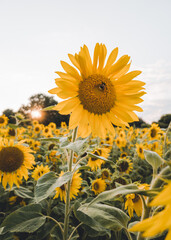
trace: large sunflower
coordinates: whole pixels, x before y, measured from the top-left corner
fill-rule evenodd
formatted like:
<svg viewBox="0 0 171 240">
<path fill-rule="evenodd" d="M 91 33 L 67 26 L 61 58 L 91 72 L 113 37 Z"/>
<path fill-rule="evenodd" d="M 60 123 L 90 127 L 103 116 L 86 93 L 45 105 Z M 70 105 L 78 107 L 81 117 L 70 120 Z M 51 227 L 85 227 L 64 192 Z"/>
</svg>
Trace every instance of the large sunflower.
<svg viewBox="0 0 171 240">
<path fill-rule="evenodd" d="M 0 183 L 2 179 L 2 185 L 6 190 L 7 182 L 11 188 L 13 188 L 12 187 L 14 183 L 19 187 L 19 183 L 23 177 L 24 177 L 26 181 L 28 178 L 28 170 L 26 169 L 31 169 L 33 164 L 35 163 L 34 160 L 34 156 L 29 152 L 33 151 L 28 147 L 22 145 L 22 141 L 21 141 L 16 144 L 15 145 L 13 140 L 9 140 L 5 139 L 0 141 Z"/>
<path fill-rule="evenodd" d="M 130 66 L 129 62 L 130 58 L 128 55 L 124 55 L 115 62 L 118 54 L 118 48 L 116 48 L 111 52 L 105 64 L 107 52 L 106 45 L 97 43 L 94 50 L 93 62 L 91 59 L 88 48 L 85 44 L 81 49 L 79 53 L 74 55 L 68 54 L 69 58 L 72 63 L 78 70 L 78 72 L 74 67 L 63 61 L 60 62 L 65 72 L 56 72 L 60 77 L 55 80 L 58 87 L 48 91 L 53 94 L 57 94 L 61 98 L 66 100 L 59 103 L 53 108 L 61 114 L 71 114 L 68 128 L 73 129 L 79 125 L 79 133 L 81 137 L 86 137 L 91 133 L 104 139 L 108 131 L 115 135 L 114 129 L 112 124 L 119 126 L 128 126 L 128 122 L 138 121 L 138 116 L 132 111 L 136 110 L 141 112 L 142 110 L 137 104 L 143 101 L 140 97 L 145 94 L 142 87 L 145 83 L 133 79 L 141 73 L 141 71 L 133 71 L 128 73 Z"/>
</svg>

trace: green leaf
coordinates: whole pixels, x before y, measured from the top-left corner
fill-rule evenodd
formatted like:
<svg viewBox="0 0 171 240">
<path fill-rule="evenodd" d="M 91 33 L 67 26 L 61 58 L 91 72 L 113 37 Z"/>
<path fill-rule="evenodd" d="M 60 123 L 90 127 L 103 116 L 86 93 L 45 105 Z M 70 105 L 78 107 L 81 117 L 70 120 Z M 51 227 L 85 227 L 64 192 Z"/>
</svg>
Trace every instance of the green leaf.
<svg viewBox="0 0 171 240">
<path fill-rule="evenodd" d="M 89 203 L 89 205 L 94 204 L 100 202 L 112 200 L 114 200 L 114 199 L 117 195 L 122 194 L 126 195 L 127 194 L 132 193 L 136 190 L 140 191 L 139 190 L 137 186 L 138 185 L 132 184 L 128 184 L 130 185 L 123 185 L 114 189 L 106 191 L 101 193 Z"/>
<path fill-rule="evenodd" d="M 29 205 L 28 205 L 18 209 L 7 216 L 3 222 L 1 226 L 1 227 L 5 227 L 4 228 L 2 232 L 3 234 L 9 231 L 10 232 L 24 232 L 31 233 L 35 231 L 41 227 L 45 222 L 46 221 L 46 217 L 41 214 L 41 206 L 38 204 L 31 204 Z"/>
<path fill-rule="evenodd" d="M 74 205 L 74 208 L 73 209 L 75 217 L 81 222 L 82 222 L 86 225 L 90 227 L 96 231 L 99 232 L 106 232 L 106 229 L 102 226 L 94 219 L 89 216 L 82 211 L 78 210 L 78 209 L 81 205 L 77 200 Z"/>
<path fill-rule="evenodd" d="M 41 111 L 49 111 L 53 110 L 53 108 L 57 105 L 51 105 L 53 106 L 49 106 L 47 107 L 42 109 Z"/>
<path fill-rule="evenodd" d="M 105 228 L 108 229 L 115 231 L 119 231 L 123 228 L 126 228 L 129 220 L 129 218 L 121 209 L 103 204 L 95 204 L 91 206 L 88 205 L 90 204 L 85 204 L 81 206 L 80 206 L 77 211 L 80 211 L 94 220 L 99 224 Z"/>
<path fill-rule="evenodd" d="M 18 127 L 18 125 L 14 124 L 8 124 L 9 127 L 13 129 L 17 129 Z"/>
<path fill-rule="evenodd" d="M 87 153 L 89 156 L 94 158 L 103 160 L 107 162 L 113 163 L 113 161 L 107 159 L 101 156 L 98 156 L 92 153 L 88 152 Z"/>
<path fill-rule="evenodd" d="M 35 198 L 37 203 L 48 197 L 55 189 L 56 188 L 61 186 L 69 181 L 72 177 L 72 172 L 67 172 L 62 175 L 62 176 L 57 178 L 55 173 L 53 172 L 49 172 L 45 174 L 40 178 L 38 179 L 37 184 L 35 190 Z"/>
<path fill-rule="evenodd" d="M 87 138 L 83 139 L 74 141 L 76 142 L 71 142 L 67 145 L 65 145 L 65 149 L 66 148 L 70 150 L 72 150 L 78 154 L 85 151 L 88 147 L 89 146 L 87 142 Z"/>
<path fill-rule="evenodd" d="M 158 168 L 163 162 L 162 158 L 155 152 L 148 150 L 144 150 L 144 155 L 147 162 L 153 167 L 153 168 L 155 172 Z"/>
<path fill-rule="evenodd" d="M 133 184 L 129 184 L 127 185 L 123 185 L 114 189 L 106 191 L 101 193 L 89 203 L 89 206 L 96 203 L 100 202 L 109 201 L 113 201 L 116 196 L 121 195 L 119 194 L 125 195 L 133 193 L 136 193 L 141 195 L 150 196 L 154 196 L 158 193 L 159 189 L 146 190 L 142 190 L 138 189 L 137 185 Z"/>
<path fill-rule="evenodd" d="M 14 194 L 22 198 L 27 198 L 31 199 L 35 196 L 33 196 L 33 192 L 27 188 L 21 187 L 20 185 L 20 188 L 15 188 L 14 190 Z"/>
</svg>

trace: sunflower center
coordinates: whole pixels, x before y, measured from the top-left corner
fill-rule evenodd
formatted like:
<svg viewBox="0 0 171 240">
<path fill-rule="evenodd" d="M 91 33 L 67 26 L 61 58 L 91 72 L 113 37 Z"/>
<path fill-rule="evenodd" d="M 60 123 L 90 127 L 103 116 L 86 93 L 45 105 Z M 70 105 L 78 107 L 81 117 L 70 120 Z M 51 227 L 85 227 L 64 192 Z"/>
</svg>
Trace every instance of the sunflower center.
<svg viewBox="0 0 171 240">
<path fill-rule="evenodd" d="M 10 172 L 10 173 L 20 168 L 24 160 L 24 155 L 22 151 L 16 147 L 4 147 L 6 148 L 2 148 L 2 150 L 0 152 L 0 170 L 4 172 Z"/>
<path fill-rule="evenodd" d="M 91 113 L 97 114 L 101 114 L 109 112 L 114 105 L 116 97 L 114 87 L 112 83 L 109 79 L 102 75 L 98 74 L 94 74 L 89 76 L 87 76 L 89 77 L 80 82 L 79 87 L 78 96 L 84 109 L 88 110 Z"/>
<path fill-rule="evenodd" d="M 140 199 L 139 195 L 137 194 L 136 193 L 134 199 L 131 200 L 135 203 L 139 201 Z"/>
<path fill-rule="evenodd" d="M 100 150 L 96 150 L 92 153 L 97 156 L 101 156 L 101 150 L 99 149 Z M 91 157 L 91 160 L 94 161 L 99 160 L 95 157 Z"/>
<path fill-rule="evenodd" d="M 108 178 L 109 176 L 109 172 L 106 170 L 104 170 L 102 174 L 102 175 L 104 178 Z"/>
<path fill-rule="evenodd" d="M 119 170 L 122 172 L 126 171 L 127 169 L 128 171 L 129 165 L 130 164 L 126 161 L 124 161 L 120 163 L 119 166 Z"/>
<path fill-rule="evenodd" d="M 151 129 L 151 137 L 154 138 L 155 137 L 157 132 L 156 133 L 156 129 Z"/>
<path fill-rule="evenodd" d="M 15 130 L 13 129 L 9 129 L 8 134 L 11 136 L 15 136 Z"/>
<path fill-rule="evenodd" d="M 4 118 L 0 117 L 0 125 L 2 122 L 3 124 L 5 120 L 4 119 Z"/>
<path fill-rule="evenodd" d="M 94 190 L 98 190 L 99 189 L 99 185 L 96 181 L 96 183 L 94 183 Z"/>
<path fill-rule="evenodd" d="M 140 154 L 141 153 L 143 153 L 143 151 L 141 147 L 139 149 Z"/>
</svg>

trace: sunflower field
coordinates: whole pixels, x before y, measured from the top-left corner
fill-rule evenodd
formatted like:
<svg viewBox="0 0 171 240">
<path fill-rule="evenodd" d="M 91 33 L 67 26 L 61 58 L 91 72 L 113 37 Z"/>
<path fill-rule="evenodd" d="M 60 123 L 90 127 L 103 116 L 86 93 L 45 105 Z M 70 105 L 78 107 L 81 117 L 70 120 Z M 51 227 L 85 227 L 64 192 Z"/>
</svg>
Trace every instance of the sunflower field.
<svg viewBox="0 0 171 240">
<path fill-rule="evenodd" d="M 57 87 L 48 92 L 56 94 L 64 100 L 58 104 L 42 111 L 55 110 L 62 114 L 70 114 L 69 127 L 64 121 L 58 129 L 53 121 L 47 127 L 35 119 L 24 125 L 28 121 L 20 114 L 15 114 L 16 124 L 8 124 L 8 118 L 4 115 L 0 116 L 0 240 L 93 240 L 139 240 L 146 239 L 171 240 L 171 123 L 166 130 L 154 123 L 148 128 L 138 128 L 130 127 L 128 123 L 137 121 L 138 117 L 133 111 L 143 111 L 137 104 L 143 101 L 140 97 L 144 95 L 144 83 L 138 80 L 133 80 L 142 72 L 138 71 L 128 72 L 130 65 L 130 56 L 124 55 L 116 62 L 118 51 L 117 47 L 112 51 L 105 64 L 107 51 L 105 45 L 96 44 L 94 51 L 94 56 L 92 61 L 88 49 L 85 44 L 78 54 L 68 55 L 75 68 L 65 62 L 60 61 L 65 72 L 56 72 L 60 77 L 55 80 Z"/>
</svg>

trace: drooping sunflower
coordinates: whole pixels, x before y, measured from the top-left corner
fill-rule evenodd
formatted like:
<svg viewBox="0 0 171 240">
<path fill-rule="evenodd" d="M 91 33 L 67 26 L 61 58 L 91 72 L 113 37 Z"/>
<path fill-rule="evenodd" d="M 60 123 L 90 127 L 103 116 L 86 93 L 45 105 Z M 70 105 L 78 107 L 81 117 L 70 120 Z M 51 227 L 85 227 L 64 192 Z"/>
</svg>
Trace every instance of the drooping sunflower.
<svg viewBox="0 0 171 240">
<path fill-rule="evenodd" d="M 76 198 L 76 197 L 78 194 L 80 190 L 82 181 L 82 178 L 80 177 L 81 173 L 80 174 L 77 170 L 73 175 L 71 182 L 70 195 L 70 199 Z M 66 201 L 66 184 L 64 184 L 60 187 L 58 187 L 54 190 L 56 190 L 56 195 L 55 193 L 54 199 L 60 197 L 61 201 L 67 202 Z M 65 173 L 62 171 L 59 176 L 61 176 Z"/>
<path fill-rule="evenodd" d="M 32 150 L 28 147 L 22 145 L 22 141 L 19 142 L 15 144 L 13 140 L 11 138 L 9 141 L 5 139 L 0 141 L 0 183 L 2 179 L 2 185 L 6 190 L 7 182 L 9 185 L 11 189 L 14 183 L 18 186 L 20 181 L 24 176 L 25 180 L 29 179 L 28 178 L 28 169 L 31 169 L 33 164 L 35 163 L 34 158 L 35 157 L 31 154 Z"/>
<path fill-rule="evenodd" d="M 93 156 L 88 159 L 88 161 L 87 166 L 88 164 L 89 168 L 90 166 L 92 171 L 96 171 L 98 169 L 96 168 L 101 168 L 101 166 L 105 161 L 99 158 L 98 157 L 99 156 L 103 157 L 107 159 L 109 155 L 109 153 L 111 150 L 107 148 L 98 148 L 94 150 L 93 153 L 93 154 L 97 156 L 97 157 L 93 157 Z"/>
<path fill-rule="evenodd" d="M 133 212 L 135 211 L 137 215 L 137 216 L 141 216 L 142 212 L 142 201 L 139 195 L 137 194 L 130 194 L 126 195 L 125 209 L 128 209 L 128 213 L 131 219 L 133 216 Z M 142 189 L 146 190 L 149 189 L 149 185 L 145 183 L 146 184 L 141 184 L 137 187 L 142 190 Z"/>
<path fill-rule="evenodd" d="M 48 166 L 47 165 L 45 166 L 44 167 L 42 163 L 41 165 L 36 167 L 33 172 L 32 175 L 32 179 L 33 177 L 36 182 L 41 176 L 42 176 L 46 173 L 50 172 L 50 170 Z"/>
<path fill-rule="evenodd" d="M 104 191 L 105 191 L 107 185 L 106 184 L 105 180 L 104 180 L 100 178 L 95 180 L 92 182 L 92 190 L 95 194 L 96 195 Z"/>
<path fill-rule="evenodd" d="M 8 117 L 5 116 L 5 115 L 1 115 L 3 116 L 0 116 L 0 127 L 6 126 L 8 123 Z"/>
<path fill-rule="evenodd" d="M 102 138 L 105 138 L 107 132 L 115 133 L 112 123 L 118 126 L 128 126 L 128 122 L 138 121 L 138 118 L 133 111 L 143 111 L 137 104 L 143 101 L 140 97 L 146 93 L 142 90 L 145 83 L 133 79 L 141 73 L 141 71 L 133 71 L 128 73 L 130 66 L 129 62 L 130 58 L 128 55 L 124 55 L 115 62 L 118 54 L 118 48 L 116 48 L 111 52 L 105 64 L 107 52 L 106 45 L 97 43 L 94 50 L 93 62 L 86 44 L 82 47 L 79 53 L 74 55 L 68 54 L 70 60 L 76 68 L 61 60 L 61 64 L 65 72 L 55 72 L 60 76 L 55 81 L 58 87 L 48 91 L 52 94 L 56 94 L 61 98 L 66 100 L 59 103 L 53 108 L 61 114 L 71 114 L 68 128 L 73 129 L 79 125 L 79 133 L 81 137 L 87 137 L 91 132 L 93 136 L 98 136 Z"/>
</svg>

